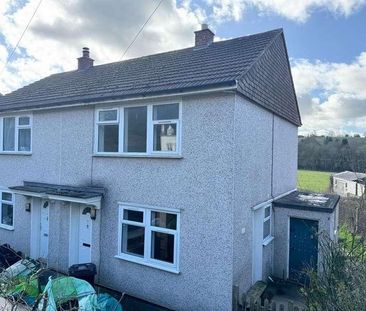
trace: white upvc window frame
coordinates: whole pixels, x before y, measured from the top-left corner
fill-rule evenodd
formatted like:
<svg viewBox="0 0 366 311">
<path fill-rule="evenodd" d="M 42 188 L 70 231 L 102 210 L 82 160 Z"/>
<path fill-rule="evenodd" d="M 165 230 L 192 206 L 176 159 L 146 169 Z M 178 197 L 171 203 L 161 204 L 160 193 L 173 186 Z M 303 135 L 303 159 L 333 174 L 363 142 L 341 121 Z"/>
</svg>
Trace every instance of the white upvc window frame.
<svg viewBox="0 0 366 311">
<path fill-rule="evenodd" d="M 272 210 L 272 204 L 270 204 L 263 207 L 263 227 L 262 234 L 264 234 L 264 226 L 267 221 L 269 221 L 270 226 L 269 233 L 266 237 L 263 237 L 263 243 L 266 244 L 270 242 L 273 238 L 272 229 L 273 231 L 273 227 Z M 269 216 L 266 217 L 266 211 L 267 207 L 269 210 Z"/>
<path fill-rule="evenodd" d="M 94 155 L 107 156 L 139 157 L 181 157 L 182 133 L 182 104 L 181 100 L 172 100 L 172 101 L 125 105 L 117 107 L 116 106 L 110 107 L 97 108 L 95 111 L 95 118 L 94 151 Z M 125 120 L 125 109 L 134 107 L 147 107 L 146 148 L 146 152 L 130 152 L 124 151 L 125 129 L 124 118 Z M 119 110 L 118 111 L 119 139 L 118 152 L 104 152 L 98 151 L 98 129 L 100 124 L 115 124 L 117 123 L 99 122 L 99 112 L 102 111 L 114 110 L 115 109 Z M 154 129 L 154 124 L 176 124 L 176 151 L 153 151 Z M 153 120 L 153 106 L 169 105 L 170 104 L 179 104 L 179 112 L 178 119 L 164 120 Z"/>
<path fill-rule="evenodd" d="M 95 120 L 96 120 L 95 124 L 95 153 L 106 154 L 110 154 L 112 155 L 120 152 L 121 133 L 120 114 L 120 108 L 118 107 L 112 107 L 110 108 L 97 109 L 96 111 Z M 99 126 L 102 125 L 118 125 L 118 152 L 112 152 L 98 151 L 99 141 Z M 117 111 L 117 116 L 116 120 L 112 120 L 102 121 L 99 120 L 99 116 L 100 112 L 110 111 L 114 111 L 113 110 Z"/>
<path fill-rule="evenodd" d="M 150 126 L 150 132 L 151 144 L 149 145 L 150 149 L 149 152 L 152 154 L 180 154 L 181 142 L 181 103 L 175 102 L 177 103 L 173 102 L 169 104 L 178 104 L 178 119 L 176 119 L 154 120 L 154 116 L 153 115 L 154 111 L 154 106 L 161 106 L 165 104 L 153 104 L 151 110 L 150 123 L 148 120 L 148 126 Z M 155 125 L 170 125 L 172 124 L 176 124 L 176 151 L 162 151 L 154 150 L 154 129 Z"/>
<path fill-rule="evenodd" d="M 33 132 L 33 121 L 32 114 L 19 114 L 17 115 L 6 115 L 0 116 L 0 153 L 5 154 L 31 154 L 32 152 L 32 148 L 33 138 L 32 140 Z M 4 150 L 3 131 L 3 127 L 4 123 L 2 122 L 7 118 L 14 118 L 15 120 L 15 127 L 14 150 Z M 20 151 L 19 148 L 19 131 L 22 129 L 30 129 L 30 150 L 28 151 Z M 27 125 L 20 125 L 19 123 L 19 119 L 25 117 L 29 118 L 29 124 Z"/>
<path fill-rule="evenodd" d="M 0 188 L 0 228 L 8 230 L 14 230 L 14 217 L 15 215 L 14 211 L 15 205 L 15 197 L 14 193 L 6 189 L 2 188 Z M 13 222 L 12 226 L 7 225 L 2 223 L 2 204 L 7 204 L 12 206 L 13 218 Z M 12 199 L 11 201 L 3 200 L 2 197 L 3 193 L 11 194 L 12 195 Z"/>
<path fill-rule="evenodd" d="M 177 274 L 179 273 L 179 252 L 180 230 L 180 212 L 175 209 L 167 209 L 127 203 L 119 203 L 119 214 L 118 237 L 118 254 L 114 257 L 121 259 L 144 265 Z M 122 224 L 128 224 L 145 228 L 144 241 L 144 257 L 131 254 L 124 253 L 122 249 Z M 151 248 L 152 244 L 152 232 L 157 232 L 170 234 L 174 236 L 174 256 L 173 263 L 170 263 L 152 258 L 152 252 Z M 176 230 L 151 225 L 151 214 L 154 212 L 167 213 L 176 215 L 177 219 L 176 226 Z M 129 210 L 143 212 L 143 223 L 126 220 L 123 219 L 124 211 Z"/>
</svg>

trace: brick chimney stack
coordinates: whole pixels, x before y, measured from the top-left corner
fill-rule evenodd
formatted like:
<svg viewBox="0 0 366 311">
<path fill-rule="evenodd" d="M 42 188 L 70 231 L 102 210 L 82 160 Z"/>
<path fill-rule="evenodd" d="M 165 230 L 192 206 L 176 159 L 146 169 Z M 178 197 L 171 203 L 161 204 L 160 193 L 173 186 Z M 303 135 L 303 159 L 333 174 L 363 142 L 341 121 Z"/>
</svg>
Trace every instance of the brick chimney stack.
<svg viewBox="0 0 366 311">
<path fill-rule="evenodd" d="M 78 58 L 78 70 L 85 70 L 90 68 L 94 66 L 93 65 L 94 60 L 90 58 L 90 54 L 89 49 L 88 47 L 84 47 L 82 51 L 82 57 Z"/>
<path fill-rule="evenodd" d="M 201 30 L 197 31 L 195 31 L 195 47 L 206 47 L 213 43 L 214 38 L 215 34 L 209 29 L 207 24 L 202 24 L 201 26 Z"/>
</svg>

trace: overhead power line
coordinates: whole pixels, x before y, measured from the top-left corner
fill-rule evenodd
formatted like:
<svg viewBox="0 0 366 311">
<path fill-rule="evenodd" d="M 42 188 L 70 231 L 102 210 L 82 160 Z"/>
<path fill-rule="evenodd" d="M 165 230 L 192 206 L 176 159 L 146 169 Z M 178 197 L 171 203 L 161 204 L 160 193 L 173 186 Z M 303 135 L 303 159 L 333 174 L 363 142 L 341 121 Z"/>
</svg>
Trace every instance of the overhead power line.
<svg viewBox="0 0 366 311">
<path fill-rule="evenodd" d="M 28 29 L 32 21 L 41 5 L 43 1 L 44 0 L 40 0 L 33 13 L 27 24 L 20 37 L 12 51 L 8 57 L 2 69 L 0 74 L 2 74 L 8 64 L 15 52 L 24 36 Z"/>
<path fill-rule="evenodd" d="M 125 55 L 126 55 L 128 51 L 134 43 L 145 27 L 151 19 L 158 9 L 163 1 L 164 0 L 160 0 L 159 2 L 148 18 L 144 23 L 136 34 L 132 41 L 131 42 L 122 55 L 121 59 L 122 61 Z"/>
</svg>

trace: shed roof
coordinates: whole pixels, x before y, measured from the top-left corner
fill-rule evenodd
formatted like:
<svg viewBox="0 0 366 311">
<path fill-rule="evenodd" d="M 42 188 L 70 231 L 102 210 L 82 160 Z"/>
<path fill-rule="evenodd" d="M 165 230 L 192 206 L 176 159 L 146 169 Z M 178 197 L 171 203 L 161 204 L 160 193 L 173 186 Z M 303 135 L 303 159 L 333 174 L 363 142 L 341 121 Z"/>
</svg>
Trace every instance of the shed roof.
<svg viewBox="0 0 366 311">
<path fill-rule="evenodd" d="M 282 207 L 286 208 L 304 210 L 322 212 L 328 213 L 332 213 L 337 205 L 340 198 L 340 195 L 303 192 L 295 191 L 287 195 L 274 201 L 273 203 L 275 207 Z"/>
<path fill-rule="evenodd" d="M 301 121 L 295 93 L 282 28 L 266 32 L 213 43 L 207 47 L 201 48 L 194 47 L 107 64 L 95 66 L 85 70 L 79 70 L 55 74 L 0 97 L 0 112 L 48 108 L 97 102 L 150 96 L 182 93 L 199 90 L 208 90 L 219 87 L 230 86 L 251 101 L 273 112 L 294 124 L 300 127 Z"/>
<path fill-rule="evenodd" d="M 366 178 L 366 174 L 365 173 L 355 172 L 348 171 L 344 171 L 344 172 L 337 173 L 332 175 L 334 177 L 341 179 L 350 181 L 354 181 Z"/>
</svg>

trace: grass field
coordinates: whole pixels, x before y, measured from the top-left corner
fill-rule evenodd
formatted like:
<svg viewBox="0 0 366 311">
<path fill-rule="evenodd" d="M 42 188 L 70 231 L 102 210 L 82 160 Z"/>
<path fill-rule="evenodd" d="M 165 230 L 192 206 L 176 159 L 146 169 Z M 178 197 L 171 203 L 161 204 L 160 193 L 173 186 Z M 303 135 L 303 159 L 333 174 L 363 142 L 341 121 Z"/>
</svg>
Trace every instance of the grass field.
<svg viewBox="0 0 366 311">
<path fill-rule="evenodd" d="M 328 191 L 330 184 L 330 178 L 331 172 L 322 172 L 316 171 L 302 170 L 298 170 L 298 189 L 301 190 L 307 190 L 317 192 L 328 192 Z"/>
</svg>

